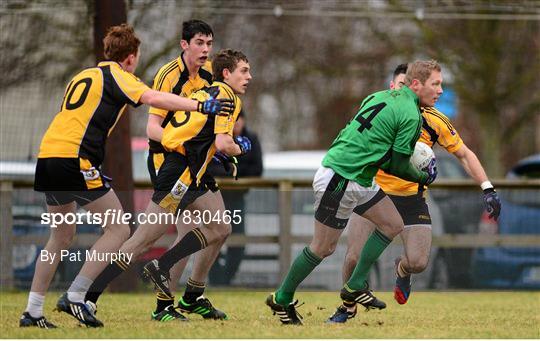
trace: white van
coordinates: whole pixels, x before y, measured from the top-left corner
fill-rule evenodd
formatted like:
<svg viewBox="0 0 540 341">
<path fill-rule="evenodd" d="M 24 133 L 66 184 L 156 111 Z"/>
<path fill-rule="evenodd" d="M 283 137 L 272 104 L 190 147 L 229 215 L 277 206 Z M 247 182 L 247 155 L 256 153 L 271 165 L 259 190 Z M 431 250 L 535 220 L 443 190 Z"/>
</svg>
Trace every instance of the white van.
<svg viewBox="0 0 540 341">
<path fill-rule="evenodd" d="M 326 152 L 322 150 L 316 150 L 312 151 L 287 151 L 263 154 L 263 177 L 271 179 L 289 178 L 292 179 L 313 179 L 315 173 L 319 167 Z"/>
</svg>

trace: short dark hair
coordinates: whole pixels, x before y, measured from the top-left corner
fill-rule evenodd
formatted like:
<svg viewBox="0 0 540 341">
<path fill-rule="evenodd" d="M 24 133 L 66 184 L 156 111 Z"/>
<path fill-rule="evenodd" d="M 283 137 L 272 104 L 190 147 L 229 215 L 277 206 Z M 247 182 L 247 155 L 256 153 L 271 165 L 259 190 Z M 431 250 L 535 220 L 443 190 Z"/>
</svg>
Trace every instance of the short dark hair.
<svg viewBox="0 0 540 341">
<path fill-rule="evenodd" d="M 248 59 L 242 52 L 230 49 L 226 49 L 218 52 L 215 56 L 212 61 L 212 69 L 215 81 L 224 81 L 223 73 L 223 69 L 228 69 L 231 73 L 235 70 L 240 60 L 244 61 L 248 64 Z"/>
<path fill-rule="evenodd" d="M 182 27 L 182 40 L 189 42 L 196 34 L 200 34 L 208 36 L 214 36 L 213 31 L 210 25 L 203 21 L 195 19 L 183 22 Z"/>
<path fill-rule="evenodd" d="M 135 34 L 133 27 L 125 23 L 120 25 L 111 27 L 109 28 L 105 37 L 103 40 L 104 48 L 104 55 L 107 60 L 121 62 L 125 60 L 131 53 L 136 55 L 141 42 Z"/>
<path fill-rule="evenodd" d="M 408 66 L 408 64 L 406 63 L 402 64 L 399 64 L 396 68 L 393 73 L 393 78 L 395 79 L 398 75 L 402 74 L 406 74 Z"/>
</svg>

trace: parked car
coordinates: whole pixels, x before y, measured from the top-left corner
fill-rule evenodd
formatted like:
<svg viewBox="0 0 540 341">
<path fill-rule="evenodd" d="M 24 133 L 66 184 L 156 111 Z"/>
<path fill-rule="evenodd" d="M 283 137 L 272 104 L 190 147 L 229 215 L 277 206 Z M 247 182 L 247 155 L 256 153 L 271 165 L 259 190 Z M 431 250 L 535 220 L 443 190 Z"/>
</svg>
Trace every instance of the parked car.
<svg viewBox="0 0 540 341">
<path fill-rule="evenodd" d="M 540 289 L 540 247 L 510 247 L 502 246 L 500 247 L 480 248 L 475 251 L 473 262 L 473 277 L 475 286 L 483 288 L 528 289 Z M 499 194 L 502 204 L 502 210 L 498 222 L 489 218 L 487 213 L 483 214 L 480 221 L 480 232 L 487 234 L 515 235 L 524 234 L 540 234 L 540 199 L 539 190 L 500 190 Z M 511 179 L 527 178 L 540 179 L 540 154 L 536 154 L 518 162 L 506 176 Z"/>
</svg>

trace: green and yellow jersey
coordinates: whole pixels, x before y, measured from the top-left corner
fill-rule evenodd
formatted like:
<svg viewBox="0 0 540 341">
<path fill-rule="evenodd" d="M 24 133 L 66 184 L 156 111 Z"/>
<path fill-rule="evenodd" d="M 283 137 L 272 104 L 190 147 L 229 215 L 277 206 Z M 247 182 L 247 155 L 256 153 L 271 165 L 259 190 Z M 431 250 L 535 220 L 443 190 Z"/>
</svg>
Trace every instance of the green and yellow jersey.
<svg viewBox="0 0 540 341">
<path fill-rule="evenodd" d="M 405 86 L 398 90 L 387 90 L 378 92 L 369 96 L 363 101 L 360 109 L 356 115 L 340 133 L 333 143 L 323 160 L 322 165 L 331 169 L 344 178 L 355 181 L 365 187 L 370 187 L 379 168 L 391 158 L 392 150 L 407 155 L 412 155 L 415 144 L 420 134 L 422 124 L 418 96 L 411 90 Z"/>
<path fill-rule="evenodd" d="M 41 143 L 38 158 L 75 158 L 79 157 L 90 161 L 93 165 L 98 166 L 103 162 L 105 151 L 106 140 L 123 113 L 128 103 L 134 106 L 139 105 L 140 96 L 149 88 L 131 73 L 123 70 L 119 63 L 107 61 L 99 63 L 96 67 L 86 69 L 77 74 L 69 83 L 66 89 L 60 112 L 55 117 L 45 133 Z"/>
<path fill-rule="evenodd" d="M 463 141 L 458 133 L 444 114 L 432 107 L 421 107 L 423 121 L 421 134 L 418 140 L 432 147 L 436 142 L 450 153 L 454 153 L 462 147 Z M 415 195 L 418 191 L 418 184 L 413 182 L 407 181 L 387 173 L 379 169 L 375 179 L 384 192 L 391 195 L 404 196 Z"/>
<path fill-rule="evenodd" d="M 161 67 L 154 78 L 153 89 L 158 91 L 169 92 L 184 97 L 189 97 L 195 92 L 205 87 L 209 87 L 212 82 L 212 77 L 211 62 L 207 61 L 199 70 L 197 74 L 194 78 L 189 78 L 189 71 L 183 59 L 183 52 L 179 57 Z M 174 111 L 169 111 L 162 109 L 151 107 L 148 114 L 158 115 L 163 118 L 162 128 L 164 128 L 174 115 Z M 150 150 L 154 152 L 163 152 L 164 150 L 159 141 L 149 140 Z"/>
<path fill-rule="evenodd" d="M 169 123 L 164 129 L 161 143 L 167 151 L 173 151 L 186 156 L 189 161 L 189 169 L 198 182 L 204 174 L 208 164 L 216 152 L 215 141 L 216 134 L 229 134 L 232 138 L 234 125 L 241 110 L 242 104 L 241 99 L 235 94 L 230 86 L 225 83 L 216 81 L 211 85 L 219 87 L 220 92 L 217 98 L 225 98 L 233 100 L 234 104 L 234 113 L 227 115 L 217 115 L 213 116 L 194 111 L 179 111 L 175 112 Z M 203 89 L 191 95 L 190 98 L 200 101 L 206 101 L 211 96 Z"/>
</svg>

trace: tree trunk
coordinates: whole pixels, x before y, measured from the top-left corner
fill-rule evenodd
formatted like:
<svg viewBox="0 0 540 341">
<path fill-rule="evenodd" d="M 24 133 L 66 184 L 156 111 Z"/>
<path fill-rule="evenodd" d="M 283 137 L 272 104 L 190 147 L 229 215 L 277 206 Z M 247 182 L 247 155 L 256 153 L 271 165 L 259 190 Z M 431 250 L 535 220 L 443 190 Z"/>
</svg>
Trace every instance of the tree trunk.
<svg viewBox="0 0 540 341">
<path fill-rule="evenodd" d="M 103 165 L 104 173 L 113 178 L 112 186 L 122 205 L 124 212 L 134 213 L 134 209 L 133 192 L 134 188 L 132 172 L 132 168 L 130 122 L 130 111 L 128 107 L 117 123 L 113 131 L 107 141 L 105 161 Z M 103 40 L 108 29 L 112 26 L 120 25 L 127 22 L 126 6 L 124 0 L 95 0 L 94 45 L 94 50 L 97 62 L 104 60 L 103 49 Z M 132 271 L 128 270 L 109 285 L 112 291 L 125 291 L 135 289 L 137 281 L 136 274 Z"/>
</svg>

